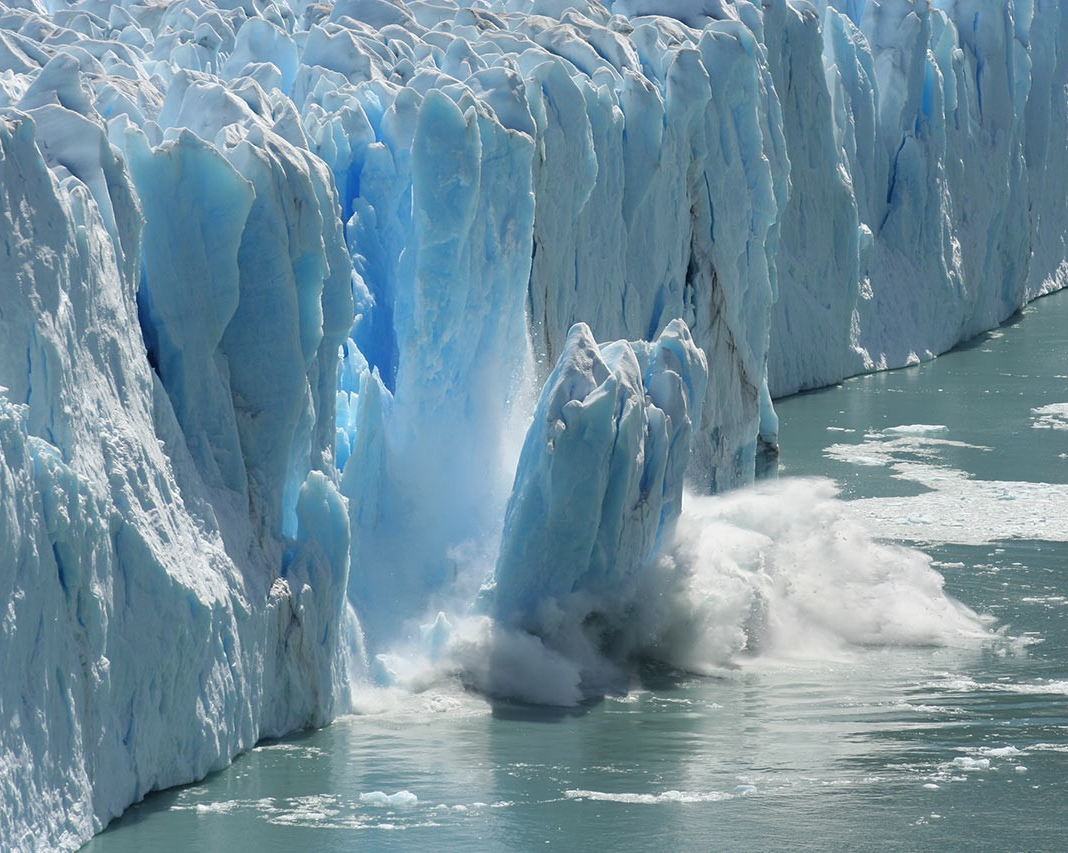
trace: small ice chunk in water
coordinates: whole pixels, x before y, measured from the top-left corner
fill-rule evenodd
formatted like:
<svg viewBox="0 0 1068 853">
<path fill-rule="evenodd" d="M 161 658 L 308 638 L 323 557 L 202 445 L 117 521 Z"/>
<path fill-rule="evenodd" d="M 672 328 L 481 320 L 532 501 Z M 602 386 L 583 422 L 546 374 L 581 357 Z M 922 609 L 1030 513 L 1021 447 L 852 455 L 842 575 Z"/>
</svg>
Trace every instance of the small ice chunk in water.
<svg viewBox="0 0 1068 853">
<path fill-rule="evenodd" d="M 418 801 L 418 797 L 409 791 L 402 790 L 388 796 L 384 791 L 374 791 L 367 793 L 361 793 L 359 797 L 359 802 L 379 806 L 414 806 Z"/>
<path fill-rule="evenodd" d="M 902 425 L 886 428 L 883 432 L 892 434 L 915 435 L 932 433 L 946 431 L 948 428 L 944 425 L 920 424 L 910 424 L 908 425 Z"/>
</svg>

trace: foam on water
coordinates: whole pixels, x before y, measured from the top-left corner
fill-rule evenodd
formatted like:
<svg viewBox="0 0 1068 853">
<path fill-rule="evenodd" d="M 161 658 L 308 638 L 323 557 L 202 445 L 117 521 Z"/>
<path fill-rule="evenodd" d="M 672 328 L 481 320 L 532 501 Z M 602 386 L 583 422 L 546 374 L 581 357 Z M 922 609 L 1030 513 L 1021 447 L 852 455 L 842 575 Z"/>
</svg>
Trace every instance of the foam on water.
<svg viewBox="0 0 1068 853">
<path fill-rule="evenodd" d="M 970 751 L 976 755 L 988 758 L 1010 758 L 1025 754 L 1025 751 L 1010 745 L 1002 747 L 981 747 Z"/>
<path fill-rule="evenodd" d="M 424 721 L 431 717 L 446 716 L 455 719 L 484 716 L 490 712 L 490 707 L 484 697 L 466 690 L 458 681 L 440 678 L 433 685 L 418 685 L 407 682 L 391 685 L 360 683 L 354 693 L 352 709 L 353 718 L 377 717 L 399 723 Z"/>
<path fill-rule="evenodd" d="M 1034 429 L 1068 430 L 1068 403 L 1058 403 L 1035 408 L 1030 411 L 1035 420 L 1032 425 Z"/>
<path fill-rule="evenodd" d="M 717 791 L 709 792 L 689 792 L 672 790 L 657 794 L 639 793 L 616 793 L 586 790 L 568 790 L 564 792 L 568 799 L 583 799 L 631 804 L 656 805 L 668 803 L 698 803 L 719 802 L 733 799 L 735 794 Z"/>
<path fill-rule="evenodd" d="M 944 679 L 935 682 L 928 686 L 941 691 L 960 693 L 986 693 L 991 692 L 1017 694 L 1031 696 L 1068 695 L 1068 680 L 1042 679 L 1031 682 L 991 681 L 980 681 L 969 677 L 946 674 Z"/>
<path fill-rule="evenodd" d="M 923 552 L 878 542 L 872 529 L 853 519 L 848 504 L 837 497 L 837 487 L 827 479 L 786 479 L 723 496 L 691 499 L 680 523 L 675 548 L 667 561 L 684 581 L 688 602 L 699 602 L 693 624 L 712 624 L 713 611 L 722 618 L 724 605 L 733 618 L 715 620 L 734 623 L 733 644 L 711 650 L 706 639 L 692 646 L 714 659 L 729 648 L 731 661 L 741 654 L 780 657 L 820 657 L 856 645 L 947 645 L 988 636 L 979 617 L 943 593 L 943 580 Z"/>
<path fill-rule="evenodd" d="M 963 756 L 953 759 L 952 763 L 954 767 L 964 771 L 983 771 L 991 769 L 991 764 L 989 758 L 974 758 Z"/>
<path fill-rule="evenodd" d="M 628 691 L 634 662 L 652 660 L 687 672 L 714 675 L 758 662 L 841 659 L 853 648 L 874 645 L 945 646 L 983 642 L 993 637 L 985 620 L 944 593 L 943 579 L 924 552 L 879 541 L 871 528 L 860 522 L 829 479 L 778 480 L 713 498 L 688 494 L 671 543 L 628 587 L 596 601 L 582 600 L 588 616 L 581 624 L 558 613 L 559 632 L 538 636 L 505 626 L 473 610 L 431 614 L 416 640 L 378 657 L 373 668 L 380 683 L 418 693 L 457 681 L 488 695 L 544 704 L 573 705 L 589 696 Z"/>
<path fill-rule="evenodd" d="M 945 463 L 943 453 L 962 450 L 990 452 L 990 448 L 955 440 L 934 437 L 911 426 L 905 434 L 900 427 L 867 434 L 863 442 L 856 444 L 835 444 L 825 450 L 826 457 L 864 467 L 886 466 L 895 478 L 923 485 L 925 493 L 903 497 L 866 498 L 850 502 L 850 510 L 881 536 L 915 542 L 981 545 L 1009 539 L 1027 539 L 1068 542 L 1068 520 L 1062 511 L 1068 497 L 1068 484 L 978 479 Z M 1042 419 L 1049 419 L 1045 428 L 1058 428 L 1060 405 L 1031 410 Z"/>
<path fill-rule="evenodd" d="M 379 682 L 416 692 L 440 685 L 442 681 L 456 680 L 484 694 L 540 704 L 568 706 L 577 704 L 584 696 L 580 686 L 582 675 L 579 664 L 549 647 L 539 638 L 519 630 L 505 628 L 485 615 L 464 615 L 449 617 L 439 612 L 430 628 L 436 628 L 433 639 L 428 639 L 425 632 L 422 642 L 403 646 L 392 652 L 379 655 L 376 660 L 376 674 Z"/>
<path fill-rule="evenodd" d="M 350 830 L 373 829 L 395 830 L 438 826 L 434 822 L 426 820 L 416 808 L 419 804 L 417 795 L 403 789 L 393 794 L 377 791 L 359 794 L 355 799 L 337 794 L 312 794 L 281 798 L 233 799 L 210 802 L 188 802 L 184 796 L 172 807 L 177 811 L 191 811 L 199 815 L 246 815 L 275 826 Z"/>
</svg>

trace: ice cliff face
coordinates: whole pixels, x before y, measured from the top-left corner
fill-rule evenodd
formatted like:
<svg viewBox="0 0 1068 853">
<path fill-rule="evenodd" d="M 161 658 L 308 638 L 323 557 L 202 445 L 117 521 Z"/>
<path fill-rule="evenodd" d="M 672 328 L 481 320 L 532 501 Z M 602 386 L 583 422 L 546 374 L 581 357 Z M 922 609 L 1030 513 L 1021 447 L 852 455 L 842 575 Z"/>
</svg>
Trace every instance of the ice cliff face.
<svg viewBox="0 0 1068 853">
<path fill-rule="evenodd" d="M 74 846 L 144 792 L 205 774 L 263 735 L 330 719 L 335 705 L 348 552 L 346 507 L 333 482 L 332 428 L 336 351 L 340 337 L 323 318 L 328 308 L 344 329 L 351 314 L 347 265 L 330 267 L 330 250 L 345 259 L 327 170 L 265 130 L 254 152 L 235 132 L 221 153 L 185 131 L 151 151 L 138 131 L 125 136 L 126 158 L 110 144 L 77 61 L 58 51 L 30 81 L 15 110 L 0 118 L 0 176 L 5 250 L 0 261 L 2 542 L 0 573 L 4 599 L 0 702 L 0 836 L 9 850 Z M 295 519 L 288 538 L 281 533 L 288 513 Z"/>
<path fill-rule="evenodd" d="M 791 162 L 791 197 L 781 219 L 781 242 L 777 260 L 780 291 L 774 310 L 768 373 L 774 396 L 833 382 L 840 376 L 927 359 L 1000 322 L 1026 301 L 1065 285 L 1065 173 L 1050 154 L 1063 149 L 1068 126 L 1065 114 L 1065 16 L 1062 4 L 1047 2 L 909 2 L 905 0 L 835 4 L 822 13 L 822 34 L 807 20 L 816 13 L 778 4 L 763 17 L 769 61 L 783 107 L 784 132 Z M 805 344 L 815 336 L 825 342 L 820 348 Z"/>
<path fill-rule="evenodd" d="M 186 0 L 168 3 L 0 3 L 0 565 L 0 838 L 9 848 L 74 847 L 146 791 L 202 776 L 263 736 L 325 722 L 345 705 L 365 639 L 372 652 L 412 633 L 412 621 L 460 599 L 503 626 L 553 642 L 563 613 L 582 621 L 610 589 L 625 598 L 677 518 L 683 477 L 705 491 L 748 483 L 777 436 L 771 396 L 930 356 L 991 325 L 1068 278 L 1068 7 L 1048 0 L 843 0 L 827 3 L 708 0 L 479 0 L 344 0 L 334 3 Z"/>
</svg>

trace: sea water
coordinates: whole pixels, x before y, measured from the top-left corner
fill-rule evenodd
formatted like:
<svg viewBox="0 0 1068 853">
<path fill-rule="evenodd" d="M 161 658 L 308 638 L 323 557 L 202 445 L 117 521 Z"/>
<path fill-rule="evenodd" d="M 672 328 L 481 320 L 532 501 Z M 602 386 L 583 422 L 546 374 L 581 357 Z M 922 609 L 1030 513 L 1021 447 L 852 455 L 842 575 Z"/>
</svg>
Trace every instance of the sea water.
<svg viewBox="0 0 1068 853">
<path fill-rule="evenodd" d="M 567 710 L 487 701 L 447 682 L 425 692 L 370 691 L 361 699 L 361 712 L 320 731 L 262 745 L 201 783 L 152 795 L 84 848 L 91 853 L 127 851 L 456 850 L 1065 850 L 1068 827 L 1068 293 L 1045 298 L 996 331 L 928 364 L 860 378 L 776 403 L 781 420 L 781 476 L 833 477 L 854 514 L 880 536 L 924 549 L 944 577 L 947 591 L 987 619 L 988 640 L 937 647 L 853 647 L 818 656 L 746 659 L 710 678 L 647 667 L 629 692 Z"/>
</svg>

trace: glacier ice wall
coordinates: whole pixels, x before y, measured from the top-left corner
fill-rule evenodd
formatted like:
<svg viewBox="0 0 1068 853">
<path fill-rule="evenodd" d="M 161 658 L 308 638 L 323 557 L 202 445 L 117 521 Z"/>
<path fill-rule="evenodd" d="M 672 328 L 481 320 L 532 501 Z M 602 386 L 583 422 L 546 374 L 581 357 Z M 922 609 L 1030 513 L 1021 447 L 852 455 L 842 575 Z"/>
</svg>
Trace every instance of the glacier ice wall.
<svg viewBox="0 0 1068 853">
<path fill-rule="evenodd" d="M 675 525 L 684 477 L 702 492 L 750 482 L 777 441 L 771 397 L 935 355 L 1068 281 L 1068 7 L 1049 0 L 614 0 L 338 0 L 181 0 L 171 3 L 17 0 L 0 5 L 0 538 L 0 839 L 15 849 L 72 848 L 149 790 L 199 777 L 266 735 L 324 722 L 344 706 L 365 642 L 373 653 L 413 634 L 426 614 L 472 604 L 509 628 L 560 637 L 551 609 L 582 621 L 610 583 L 630 591 Z"/>
<path fill-rule="evenodd" d="M 781 243 L 777 261 L 780 290 L 774 313 L 768 372 L 774 396 L 832 383 L 843 376 L 925 360 L 1002 321 L 1029 300 L 1065 285 L 1065 172 L 1049 154 L 1062 149 L 1068 126 L 1065 115 L 1064 6 L 1050 2 L 1005 3 L 875 0 L 866 3 L 818 4 L 823 12 L 780 4 L 764 18 L 769 60 L 782 99 L 784 127 L 791 163 L 791 198 L 781 220 Z M 813 335 L 826 343 L 822 347 L 805 346 Z"/>
<path fill-rule="evenodd" d="M 337 488 L 333 457 L 337 349 L 351 322 L 350 270 L 329 173 L 319 160 L 291 145 L 217 83 L 195 90 L 202 134 L 232 106 L 238 116 L 217 148 L 185 129 L 165 131 L 169 102 L 180 119 L 181 87 L 146 80 L 133 97 L 158 106 L 155 147 L 122 111 L 109 127 L 100 111 L 129 78 L 105 73 L 93 50 L 115 64 L 122 49 L 102 40 L 77 50 L 31 49 L 26 37 L 6 37 L 41 66 L 27 77 L 5 73 L 5 94 L 18 100 L 0 119 L 0 186 L 5 250 L 0 261 L 1 504 L 3 513 L 0 735 L 0 836 L 9 850 L 74 847 L 147 791 L 200 777 L 268 734 L 324 723 L 334 715 L 346 666 L 342 648 L 348 567 L 347 507 Z M 28 29 L 49 24 L 38 12 L 6 10 Z"/>
</svg>

